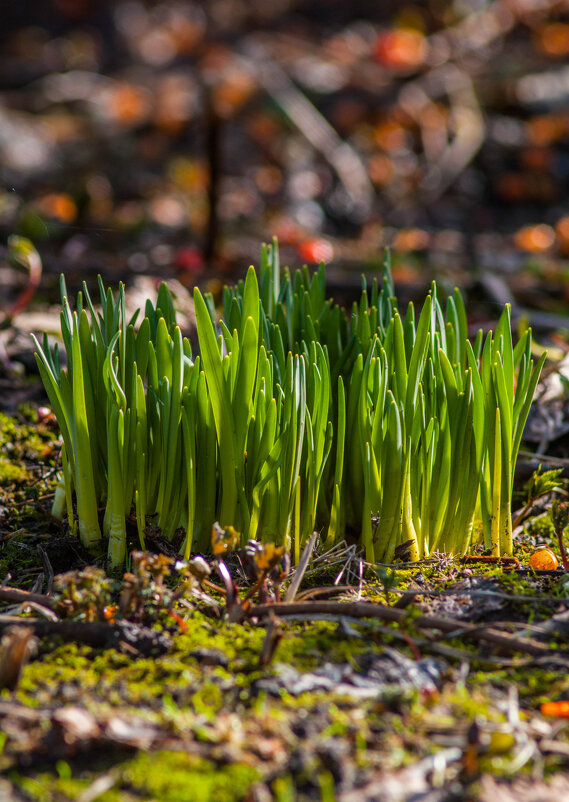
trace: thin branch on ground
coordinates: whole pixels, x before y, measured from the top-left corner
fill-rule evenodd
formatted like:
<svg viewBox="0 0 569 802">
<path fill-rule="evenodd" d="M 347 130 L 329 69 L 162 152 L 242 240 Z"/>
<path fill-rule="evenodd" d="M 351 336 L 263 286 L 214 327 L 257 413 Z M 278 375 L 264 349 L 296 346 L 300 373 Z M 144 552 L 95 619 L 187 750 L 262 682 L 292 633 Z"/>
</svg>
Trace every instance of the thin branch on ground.
<svg viewBox="0 0 569 802">
<path fill-rule="evenodd" d="M 312 615 L 323 613 L 348 616 L 356 618 L 374 618 L 404 625 L 407 621 L 410 627 L 429 630 L 436 629 L 446 633 L 453 632 L 457 635 L 488 643 L 511 652 L 540 656 L 553 653 L 551 649 L 533 640 L 516 638 L 508 633 L 489 627 L 479 627 L 453 618 L 422 614 L 410 619 L 408 611 L 366 602 L 336 602 L 317 601 L 313 602 L 253 605 L 248 611 L 249 616 L 263 619 L 270 614 L 276 613 L 283 619 L 290 615 L 305 615 L 308 621 Z M 559 656 L 559 651 L 554 652 Z"/>
</svg>

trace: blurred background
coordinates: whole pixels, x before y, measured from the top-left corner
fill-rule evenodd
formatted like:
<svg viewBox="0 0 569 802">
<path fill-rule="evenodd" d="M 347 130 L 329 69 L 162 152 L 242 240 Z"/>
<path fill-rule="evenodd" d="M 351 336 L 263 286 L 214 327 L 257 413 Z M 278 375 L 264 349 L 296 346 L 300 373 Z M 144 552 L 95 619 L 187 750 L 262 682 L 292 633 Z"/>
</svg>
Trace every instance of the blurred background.
<svg viewBox="0 0 569 802">
<path fill-rule="evenodd" d="M 39 298 L 55 299 L 58 273 L 65 271 L 71 287 L 100 273 L 110 283 L 145 275 L 213 288 L 242 276 L 248 263 L 257 263 L 260 242 L 279 237 L 283 264 L 328 262 L 331 291 L 348 300 L 358 290 L 361 272 L 378 270 L 386 246 L 392 248 L 394 277 L 403 297 L 421 296 L 433 278 L 450 287 L 458 283 L 490 319 L 507 299 L 545 323 L 562 323 L 569 297 L 569 8 L 568 0 L 429 0 L 420 3 L 368 0 L 163 0 L 3 0 L 0 12 L 0 278 L 4 307 L 26 281 L 24 272 L 9 265 L 6 241 L 14 232 L 33 240 L 45 265 Z"/>
</svg>

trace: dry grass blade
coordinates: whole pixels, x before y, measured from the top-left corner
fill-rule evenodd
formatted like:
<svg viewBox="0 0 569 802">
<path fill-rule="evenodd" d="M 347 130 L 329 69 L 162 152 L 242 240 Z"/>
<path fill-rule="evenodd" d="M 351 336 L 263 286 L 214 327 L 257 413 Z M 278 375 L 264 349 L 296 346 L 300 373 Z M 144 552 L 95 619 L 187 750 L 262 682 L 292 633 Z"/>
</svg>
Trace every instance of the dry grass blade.
<svg viewBox="0 0 569 802">
<path fill-rule="evenodd" d="M 287 590 L 285 598 L 285 602 L 292 602 L 294 599 L 302 581 L 319 535 L 319 533 L 315 531 L 310 538 L 304 549 L 299 563 L 294 573 L 292 581 Z"/>
<path fill-rule="evenodd" d="M 365 167 L 356 151 L 347 142 L 342 140 L 336 131 L 301 91 L 295 85 L 284 71 L 270 56 L 262 41 L 258 38 L 248 41 L 247 54 L 251 60 L 247 65 L 265 89 L 305 137 L 328 161 L 334 168 L 355 208 L 364 216 L 368 213 L 372 203 L 374 191 Z"/>
</svg>

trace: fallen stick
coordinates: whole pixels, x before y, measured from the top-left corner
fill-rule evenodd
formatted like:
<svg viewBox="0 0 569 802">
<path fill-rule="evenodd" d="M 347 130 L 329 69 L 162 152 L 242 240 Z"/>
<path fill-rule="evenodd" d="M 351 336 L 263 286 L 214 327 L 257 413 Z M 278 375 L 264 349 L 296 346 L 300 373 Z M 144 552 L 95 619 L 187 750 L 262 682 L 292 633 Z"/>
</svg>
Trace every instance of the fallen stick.
<svg viewBox="0 0 569 802">
<path fill-rule="evenodd" d="M 52 609 L 56 604 L 56 600 L 52 597 L 43 594 L 35 593 L 16 588 L 2 586 L 0 589 L 0 601 L 14 602 L 19 604 L 23 604 L 33 602 Z"/>
<path fill-rule="evenodd" d="M 553 653 L 551 649 L 531 639 L 520 639 L 505 632 L 488 627 L 482 627 L 452 618 L 424 614 L 410 619 L 406 610 L 365 602 L 336 602 L 317 601 L 313 602 L 281 603 L 254 605 L 246 611 L 249 616 L 261 618 L 276 614 L 280 618 L 284 618 L 288 615 L 313 615 L 323 614 L 361 618 L 374 618 L 404 625 L 407 619 L 410 625 L 423 629 L 437 629 L 443 632 L 456 632 L 457 636 L 465 636 L 478 641 L 483 641 L 505 649 L 510 652 L 517 652 L 537 656 L 542 656 Z"/>
<path fill-rule="evenodd" d="M 171 639 L 168 634 L 126 621 L 121 621 L 114 624 L 108 624 L 103 622 L 53 621 L 0 614 L 0 632 L 7 628 L 16 626 L 31 629 L 34 635 L 40 638 L 57 636 L 67 641 L 83 643 L 94 648 L 129 648 L 133 651 L 148 655 L 166 652 L 171 644 Z"/>
</svg>

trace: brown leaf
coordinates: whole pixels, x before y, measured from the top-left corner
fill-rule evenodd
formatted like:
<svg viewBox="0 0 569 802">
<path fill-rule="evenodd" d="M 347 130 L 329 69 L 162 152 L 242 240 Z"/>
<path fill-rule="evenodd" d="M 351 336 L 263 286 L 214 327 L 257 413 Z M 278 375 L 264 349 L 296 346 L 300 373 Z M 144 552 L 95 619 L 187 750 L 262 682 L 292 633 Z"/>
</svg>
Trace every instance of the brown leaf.
<svg viewBox="0 0 569 802">
<path fill-rule="evenodd" d="M 13 691 L 17 686 L 23 666 L 35 647 L 35 639 L 31 630 L 25 627 L 14 626 L 7 629 L 0 642 L 0 688 L 6 688 Z"/>
</svg>

